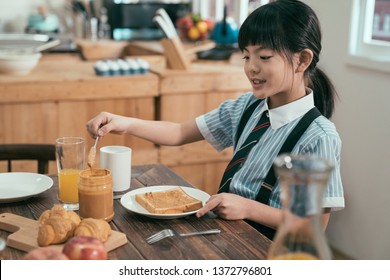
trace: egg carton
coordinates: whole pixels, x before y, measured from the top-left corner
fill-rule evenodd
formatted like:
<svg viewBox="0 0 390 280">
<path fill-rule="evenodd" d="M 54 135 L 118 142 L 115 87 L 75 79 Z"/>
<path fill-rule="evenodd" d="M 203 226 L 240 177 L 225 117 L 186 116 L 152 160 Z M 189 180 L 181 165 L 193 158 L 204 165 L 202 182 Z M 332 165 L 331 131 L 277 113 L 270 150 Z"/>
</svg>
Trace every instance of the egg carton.
<svg viewBox="0 0 390 280">
<path fill-rule="evenodd" d="M 94 68 L 96 75 L 101 76 L 111 76 L 130 75 L 145 74 L 149 72 L 150 68 L 149 63 L 145 60 L 138 58 L 133 59 L 128 58 L 124 59 L 108 60 L 110 59 L 103 60 L 99 60 L 94 64 Z"/>
</svg>

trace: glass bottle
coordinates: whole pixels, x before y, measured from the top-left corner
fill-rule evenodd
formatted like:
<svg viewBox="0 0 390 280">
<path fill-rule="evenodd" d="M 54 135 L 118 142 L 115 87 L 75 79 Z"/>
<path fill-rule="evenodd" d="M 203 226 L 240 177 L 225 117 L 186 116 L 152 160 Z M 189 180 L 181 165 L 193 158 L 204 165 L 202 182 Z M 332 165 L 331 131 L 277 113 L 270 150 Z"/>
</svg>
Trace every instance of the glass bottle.
<svg viewBox="0 0 390 280">
<path fill-rule="evenodd" d="M 108 222 L 111 221 L 114 216 L 113 199 L 113 184 L 111 171 L 107 169 L 87 169 L 80 172 L 78 185 L 79 201 L 79 214 L 81 218 L 89 218 L 102 219 Z"/>
<path fill-rule="evenodd" d="M 102 7 L 100 11 L 99 29 L 98 34 L 98 38 L 101 39 L 105 39 L 109 40 L 111 37 L 111 28 L 108 22 L 108 20 L 107 9 L 104 7 Z"/>
<path fill-rule="evenodd" d="M 300 155 L 282 154 L 275 159 L 274 164 L 275 170 L 280 182 L 283 217 L 282 223 L 278 228 L 273 243 L 270 248 L 268 254 L 268 259 L 331 259 L 331 254 L 322 226 L 322 200 L 323 194 L 328 182 L 333 166 L 330 162 L 322 158 Z"/>
<path fill-rule="evenodd" d="M 5 255 L 6 243 L 5 239 L 4 239 L 0 237 L 0 260 L 4 260 L 6 259 Z"/>
</svg>

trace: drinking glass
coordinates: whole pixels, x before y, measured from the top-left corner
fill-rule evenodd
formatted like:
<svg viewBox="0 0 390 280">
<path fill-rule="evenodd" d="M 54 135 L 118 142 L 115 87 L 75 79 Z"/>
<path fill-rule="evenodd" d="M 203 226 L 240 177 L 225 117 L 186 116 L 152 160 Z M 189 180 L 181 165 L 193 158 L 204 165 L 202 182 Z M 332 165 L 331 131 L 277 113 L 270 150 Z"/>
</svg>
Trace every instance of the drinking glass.
<svg viewBox="0 0 390 280">
<path fill-rule="evenodd" d="M 56 141 L 56 157 L 59 185 L 59 193 L 58 197 L 63 206 L 67 210 L 78 210 L 79 206 L 78 191 L 78 184 L 79 174 L 85 167 L 85 143 L 83 137 L 70 136 L 58 138 Z"/>
</svg>

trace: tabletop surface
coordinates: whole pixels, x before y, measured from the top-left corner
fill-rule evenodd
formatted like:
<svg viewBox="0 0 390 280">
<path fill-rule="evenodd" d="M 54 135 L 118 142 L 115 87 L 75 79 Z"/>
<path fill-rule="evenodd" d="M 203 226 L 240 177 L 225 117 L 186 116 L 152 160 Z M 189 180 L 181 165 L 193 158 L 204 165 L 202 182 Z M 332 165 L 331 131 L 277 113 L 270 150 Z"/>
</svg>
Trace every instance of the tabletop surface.
<svg viewBox="0 0 390 280">
<path fill-rule="evenodd" d="M 131 212 L 124 208 L 120 203 L 120 199 L 115 199 L 114 204 L 115 215 L 110 224 L 112 229 L 126 234 L 128 243 L 108 253 L 108 259 L 161 260 L 210 260 L 214 259 L 235 260 L 253 260 L 266 258 L 271 241 L 242 220 L 234 221 L 224 220 L 210 214 L 200 218 L 193 215 L 175 219 L 155 219 Z M 52 176 L 54 184 L 51 189 L 37 196 L 24 201 L 11 203 L 0 203 L 0 213 L 13 213 L 36 221 L 43 211 L 50 208 L 57 203 L 58 182 L 56 174 Z M 143 166 L 133 166 L 132 173 L 131 190 L 143 187 L 157 185 L 174 185 L 194 187 L 164 165 L 145 165 Z M 151 245 L 145 242 L 145 238 L 165 228 L 171 228 L 183 233 L 217 228 L 221 230 L 220 234 L 187 237 L 167 238 Z M 5 250 L 5 259 L 21 259 L 25 252 L 7 246 Z M 0 237 L 6 238 L 10 233 L 0 229 Z"/>
</svg>

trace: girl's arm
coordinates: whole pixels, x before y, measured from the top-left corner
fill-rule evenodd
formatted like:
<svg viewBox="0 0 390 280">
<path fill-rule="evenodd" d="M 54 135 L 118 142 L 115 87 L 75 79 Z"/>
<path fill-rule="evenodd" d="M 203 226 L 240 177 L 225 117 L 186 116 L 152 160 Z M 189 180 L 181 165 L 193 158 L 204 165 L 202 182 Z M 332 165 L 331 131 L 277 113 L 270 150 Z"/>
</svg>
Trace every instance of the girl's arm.
<svg viewBox="0 0 390 280">
<path fill-rule="evenodd" d="M 87 122 L 87 129 L 91 136 L 95 138 L 97 134 L 98 136 L 103 137 L 109 133 L 116 134 L 127 134 L 139 137 L 152 142 L 156 144 L 172 146 L 176 146 L 201 140 L 203 139 L 194 119 L 184 123 L 178 123 L 163 121 L 151 121 L 117 115 L 105 112 L 103 112 Z"/>
<path fill-rule="evenodd" d="M 221 193 L 211 196 L 210 198 L 206 203 L 197 213 L 197 217 L 200 217 L 206 214 L 207 212 L 212 211 L 220 217 L 229 220 L 247 219 L 275 229 L 281 223 L 282 217 L 282 212 L 280 209 L 271 207 L 267 205 L 260 203 L 254 200 L 248 199 L 238 195 L 229 193 Z"/>
<path fill-rule="evenodd" d="M 258 202 L 254 200 L 248 199 L 238 195 L 229 193 L 222 193 L 211 196 L 205 205 L 196 213 L 197 217 L 200 217 L 206 214 L 207 212 L 212 211 L 219 216 L 224 219 L 230 220 L 247 219 L 274 229 L 278 228 L 282 221 L 282 210 Z M 330 216 L 330 208 L 325 208 L 323 215 L 322 213 L 323 229 L 325 232 Z"/>
</svg>

